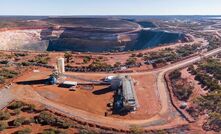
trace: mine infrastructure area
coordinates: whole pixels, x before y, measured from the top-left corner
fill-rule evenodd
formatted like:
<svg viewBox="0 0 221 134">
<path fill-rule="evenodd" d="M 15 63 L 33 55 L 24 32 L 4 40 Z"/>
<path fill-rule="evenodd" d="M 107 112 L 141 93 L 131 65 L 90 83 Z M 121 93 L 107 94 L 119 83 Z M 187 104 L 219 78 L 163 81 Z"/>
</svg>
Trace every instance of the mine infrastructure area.
<svg viewBox="0 0 221 134">
<path fill-rule="evenodd" d="M 182 107 L 186 107 L 188 103 L 180 103 L 174 95 L 173 89 L 169 76 L 171 72 L 182 69 L 216 55 L 221 53 L 221 48 L 215 43 L 210 43 L 213 41 L 208 33 L 212 32 L 218 39 L 220 36 L 218 30 L 204 30 L 204 36 L 200 35 L 196 37 L 191 34 L 191 41 L 172 43 L 166 46 L 161 46 L 150 49 L 145 48 L 140 50 L 128 52 L 69 52 L 54 52 L 6 50 L 1 52 L 0 73 L 4 77 L 0 77 L 1 86 L 0 95 L 0 110 L 12 112 L 11 106 L 14 102 L 22 104 L 21 108 L 27 107 L 29 102 L 39 105 L 41 112 L 34 112 L 28 116 L 39 118 L 42 113 L 47 115 L 52 114 L 55 119 L 62 117 L 63 123 L 67 120 L 75 124 L 74 129 L 70 129 L 68 133 L 76 132 L 75 128 L 79 128 L 86 125 L 88 127 L 102 130 L 112 133 L 129 133 L 134 126 L 142 129 L 147 132 L 162 130 L 169 130 L 177 128 L 184 129 L 190 124 L 195 122 L 194 118 L 189 115 Z M 119 30 L 118 39 L 124 41 L 129 41 L 131 37 L 125 35 L 133 34 L 142 31 L 142 27 L 135 23 L 127 22 L 127 25 L 134 27 L 128 31 L 128 26 L 122 25 L 124 29 L 117 29 L 106 28 L 111 33 L 115 33 Z M 77 29 L 79 33 L 79 27 L 68 26 L 68 22 L 64 27 L 67 28 L 63 36 L 66 36 Z M 25 31 L 34 37 L 36 41 L 39 41 L 38 35 L 40 31 Z M 84 34 L 88 32 L 91 33 L 91 27 L 84 27 Z M 103 32 L 103 28 L 95 27 L 96 31 Z M 59 34 L 54 31 L 46 35 L 51 37 L 52 34 Z M 37 124 L 32 124 L 42 130 L 45 130 Z M 166 22 L 160 25 L 166 25 L 164 28 L 168 28 Z M 28 114 L 22 110 L 22 115 Z M 56 30 L 60 28 L 52 27 Z M 1 37 L 5 37 L 4 32 Z M 49 20 L 55 23 L 55 20 Z M 23 40 L 29 40 L 28 36 L 27 38 Z M 114 24 L 117 23 L 112 20 Z"/>
</svg>

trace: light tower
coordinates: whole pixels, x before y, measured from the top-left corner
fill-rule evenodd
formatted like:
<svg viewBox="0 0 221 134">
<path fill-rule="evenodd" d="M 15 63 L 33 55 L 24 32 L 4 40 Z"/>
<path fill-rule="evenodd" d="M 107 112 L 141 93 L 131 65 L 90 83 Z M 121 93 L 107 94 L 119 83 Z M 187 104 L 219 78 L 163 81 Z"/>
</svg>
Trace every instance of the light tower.
<svg viewBox="0 0 221 134">
<path fill-rule="evenodd" d="M 57 61 L 57 66 L 58 72 L 59 74 L 63 74 L 65 71 L 64 58 L 58 58 Z"/>
</svg>

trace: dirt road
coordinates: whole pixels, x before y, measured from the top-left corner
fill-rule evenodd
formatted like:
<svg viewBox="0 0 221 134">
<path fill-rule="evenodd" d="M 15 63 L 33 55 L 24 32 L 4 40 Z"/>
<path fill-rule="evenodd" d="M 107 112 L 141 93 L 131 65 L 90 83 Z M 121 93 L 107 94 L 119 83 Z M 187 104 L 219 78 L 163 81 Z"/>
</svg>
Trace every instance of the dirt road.
<svg viewBox="0 0 221 134">
<path fill-rule="evenodd" d="M 0 90 L 0 99 L 1 97 L 0 104 L 0 109 L 1 109 L 5 108 L 8 104 L 14 100 L 15 98 L 14 94 L 11 93 L 11 89 L 13 88 L 8 87 L 10 88 L 5 88 Z"/>
</svg>

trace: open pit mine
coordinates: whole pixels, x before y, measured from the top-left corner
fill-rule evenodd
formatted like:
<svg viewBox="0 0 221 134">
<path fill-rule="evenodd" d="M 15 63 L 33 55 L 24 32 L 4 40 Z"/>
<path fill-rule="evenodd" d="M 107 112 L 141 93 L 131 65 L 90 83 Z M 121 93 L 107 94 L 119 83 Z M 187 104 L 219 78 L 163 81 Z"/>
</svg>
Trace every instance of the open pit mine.
<svg viewBox="0 0 221 134">
<path fill-rule="evenodd" d="M 189 37 L 184 34 L 180 33 L 170 32 L 149 28 L 144 28 L 138 23 L 130 21 L 124 20 L 115 19 L 97 18 L 96 19 L 90 18 L 73 18 L 69 19 L 61 18 L 45 18 L 47 19 L 35 20 L 29 20 L 7 24 L 9 26 L 0 30 L 0 50 L 16 50 L 47 51 L 66 51 L 89 52 L 111 52 L 126 51 L 139 50 L 158 46 L 171 43 L 180 42 L 185 42 L 189 40 Z"/>
</svg>

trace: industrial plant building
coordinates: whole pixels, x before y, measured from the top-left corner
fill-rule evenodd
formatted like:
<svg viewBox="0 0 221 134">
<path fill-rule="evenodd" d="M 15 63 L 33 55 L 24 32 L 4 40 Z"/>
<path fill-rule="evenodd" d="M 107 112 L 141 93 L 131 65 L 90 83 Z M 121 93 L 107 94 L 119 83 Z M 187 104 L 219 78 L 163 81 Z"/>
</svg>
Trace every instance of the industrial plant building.
<svg viewBox="0 0 221 134">
<path fill-rule="evenodd" d="M 111 83 L 111 86 L 113 90 L 115 90 L 114 104 L 113 106 L 114 112 L 118 113 L 127 112 L 135 111 L 137 109 L 138 105 L 138 103 L 136 93 L 134 87 L 134 83 L 133 79 L 129 76 L 121 76 L 114 78 Z"/>
</svg>

